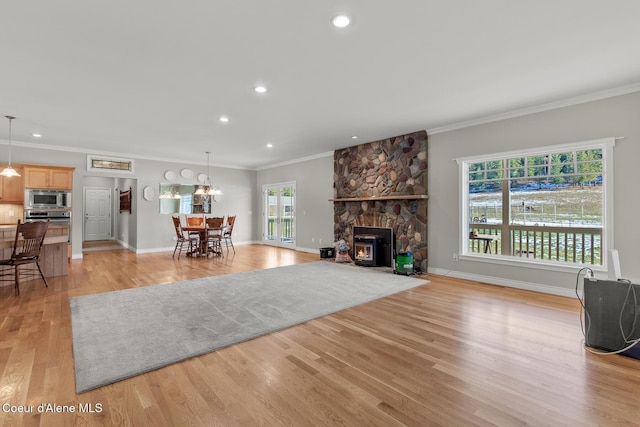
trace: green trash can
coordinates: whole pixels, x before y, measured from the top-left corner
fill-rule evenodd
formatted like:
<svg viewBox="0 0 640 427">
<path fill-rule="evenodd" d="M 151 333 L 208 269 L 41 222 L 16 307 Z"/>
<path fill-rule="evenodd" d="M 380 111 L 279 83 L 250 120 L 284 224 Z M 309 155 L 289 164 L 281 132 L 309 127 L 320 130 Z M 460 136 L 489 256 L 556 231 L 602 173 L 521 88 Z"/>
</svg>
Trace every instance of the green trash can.
<svg viewBox="0 0 640 427">
<path fill-rule="evenodd" d="M 414 273 L 413 254 L 410 252 L 401 252 L 396 255 L 395 268 L 394 272 L 397 274 L 403 274 L 408 275 Z"/>
</svg>

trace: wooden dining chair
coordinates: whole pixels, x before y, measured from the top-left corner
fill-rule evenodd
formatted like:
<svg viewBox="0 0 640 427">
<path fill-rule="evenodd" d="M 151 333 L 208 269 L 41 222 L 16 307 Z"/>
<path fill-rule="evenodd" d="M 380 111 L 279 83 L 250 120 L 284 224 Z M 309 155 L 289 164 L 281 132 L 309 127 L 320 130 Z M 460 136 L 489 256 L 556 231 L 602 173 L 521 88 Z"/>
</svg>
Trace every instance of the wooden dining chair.
<svg viewBox="0 0 640 427">
<path fill-rule="evenodd" d="M 221 245 L 223 225 L 224 221 L 224 217 L 212 217 L 206 218 L 207 232 L 207 254 L 212 253 L 218 255 L 222 255 L 222 250 Z"/>
<path fill-rule="evenodd" d="M 186 214 L 185 219 L 187 226 L 193 227 L 205 227 L 205 214 L 199 215 L 190 215 Z M 195 238 L 199 240 L 201 234 L 197 231 L 189 231 L 188 234 L 191 238 Z"/>
<path fill-rule="evenodd" d="M 227 220 L 227 224 L 224 230 L 222 237 L 222 242 L 226 246 L 227 250 L 227 255 L 229 251 L 228 248 L 230 244 L 232 248 L 235 255 L 235 249 L 233 245 L 232 238 L 232 234 L 235 222 L 236 214 L 232 216 L 228 216 Z"/>
<path fill-rule="evenodd" d="M 178 252 L 178 260 L 180 257 L 180 253 L 183 251 L 187 251 L 192 252 L 197 244 L 197 237 L 193 237 L 189 235 L 185 235 L 182 229 L 182 226 L 180 218 L 176 216 L 172 216 L 173 223 L 177 238 L 176 245 L 173 252 L 173 258 L 177 250 Z"/>
<path fill-rule="evenodd" d="M 203 215 L 185 215 L 185 220 L 188 226 L 204 226 L 205 224 L 205 216 Z"/>
<path fill-rule="evenodd" d="M 15 294 L 17 297 L 20 293 L 19 288 L 21 267 L 36 265 L 35 266 L 46 287 L 48 287 L 47 281 L 39 264 L 39 259 L 45 236 L 48 230 L 49 220 L 44 221 L 39 221 L 23 223 L 19 220 L 17 224 L 13 249 L 10 259 L 0 260 L 0 266 L 1 270 L 0 277 L 3 281 L 15 281 Z M 22 269 L 23 273 L 28 276 L 37 276 L 34 268 Z"/>
</svg>

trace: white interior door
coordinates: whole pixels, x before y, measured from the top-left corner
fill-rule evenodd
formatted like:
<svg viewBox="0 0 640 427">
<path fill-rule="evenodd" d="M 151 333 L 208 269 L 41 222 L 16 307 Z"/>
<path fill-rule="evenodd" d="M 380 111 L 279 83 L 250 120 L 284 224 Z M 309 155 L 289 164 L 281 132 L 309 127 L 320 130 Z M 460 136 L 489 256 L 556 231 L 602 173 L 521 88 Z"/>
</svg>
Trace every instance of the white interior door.
<svg viewBox="0 0 640 427">
<path fill-rule="evenodd" d="M 276 246 L 294 248 L 296 244 L 296 225 L 295 208 L 296 198 L 295 194 L 296 190 L 296 185 L 294 181 L 289 183 L 273 184 L 263 186 L 263 243 Z"/>
<path fill-rule="evenodd" d="M 84 241 L 107 240 L 111 238 L 111 189 L 107 188 L 84 188 L 84 210 L 85 214 L 84 223 Z"/>
</svg>

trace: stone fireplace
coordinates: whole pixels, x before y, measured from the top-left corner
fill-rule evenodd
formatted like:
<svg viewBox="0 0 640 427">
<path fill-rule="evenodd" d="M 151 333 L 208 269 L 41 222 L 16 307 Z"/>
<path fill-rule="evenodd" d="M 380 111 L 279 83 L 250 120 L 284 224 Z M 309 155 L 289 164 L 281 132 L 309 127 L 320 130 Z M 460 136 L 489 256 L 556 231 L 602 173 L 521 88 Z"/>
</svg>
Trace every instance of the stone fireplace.
<svg viewBox="0 0 640 427">
<path fill-rule="evenodd" d="M 392 228 L 395 240 L 394 248 L 397 253 L 411 251 L 414 256 L 415 267 L 423 272 L 427 272 L 427 135 L 425 131 L 421 131 L 334 151 L 334 240 L 345 240 L 352 254 L 354 246 L 353 226 Z"/>
</svg>

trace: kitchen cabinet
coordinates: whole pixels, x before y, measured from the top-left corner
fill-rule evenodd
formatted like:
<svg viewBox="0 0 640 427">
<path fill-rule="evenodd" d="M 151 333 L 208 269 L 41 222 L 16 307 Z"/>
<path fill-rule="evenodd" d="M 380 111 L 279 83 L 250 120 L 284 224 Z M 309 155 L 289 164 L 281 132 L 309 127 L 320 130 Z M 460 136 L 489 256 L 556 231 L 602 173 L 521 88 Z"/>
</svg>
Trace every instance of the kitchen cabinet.
<svg viewBox="0 0 640 427">
<path fill-rule="evenodd" d="M 71 190 L 73 185 L 73 174 L 74 168 L 46 166 L 24 165 L 24 188 L 39 189 L 50 189 Z"/>
<path fill-rule="evenodd" d="M 8 177 L 0 176 L 0 203 L 10 203 L 23 204 L 24 200 L 24 172 L 22 166 L 16 165 L 11 166 L 22 176 L 14 177 Z M 8 165 L 4 164 L 0 166 L 0 170 L 2 170 Z"/>
</svg>

